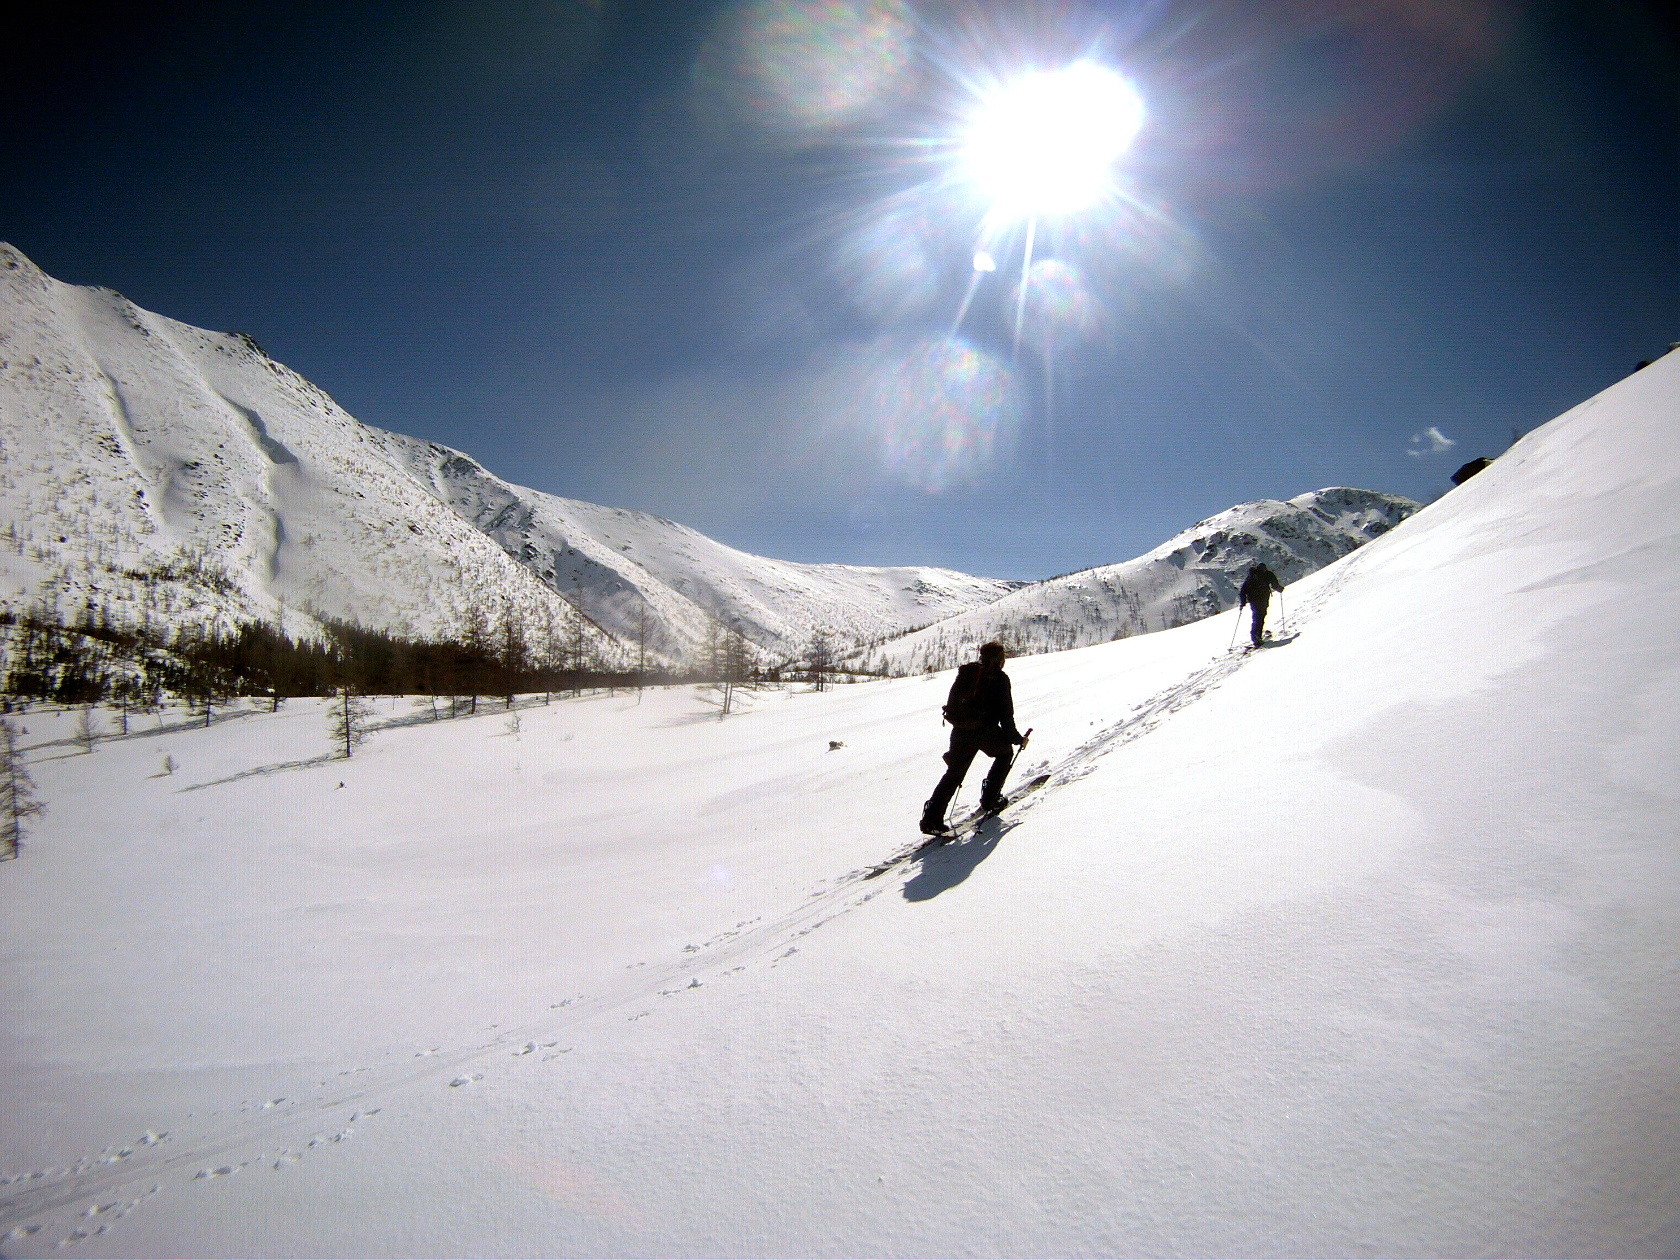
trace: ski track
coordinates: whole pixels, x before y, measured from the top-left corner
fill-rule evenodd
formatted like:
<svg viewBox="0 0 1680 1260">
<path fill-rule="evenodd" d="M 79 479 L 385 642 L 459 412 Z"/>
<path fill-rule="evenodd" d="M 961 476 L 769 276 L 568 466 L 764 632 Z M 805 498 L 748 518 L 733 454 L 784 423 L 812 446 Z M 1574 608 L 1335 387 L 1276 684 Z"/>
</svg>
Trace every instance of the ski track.
<svg viewBox="0 0 1680 1260">
<path fill-rule="evenodd" d="M 1253 655 L 1250 649 L 1234 648 L 1137 705 L 1126 718 L 1092 736 L 1056 763 L 1038 762 L 1025 770 L 1027 780 L 1048 774 L 1050 780 L 1019 805 L 1004 812 L 1016 817 L 1006 830 L 1018 825 L 1019 817 L 1037 807 L 1058 788 L 1088 776 L 1099 759 L 1155 730 L 1164 720 L 1202 697 L 1237 671 Z M 1292 640 L 1345 584 L 1354 571 L 1351 557 L 1336 574 L 1287 618 L 1279 612 L 1280 634 Z M 845 878 L 871 880 L 942 847 L 948 841 L 923 839 L 876 865 L 852 873 Z"/>
<path fill-rule="evenodd" d="M 756 963 L 774 967 L 796 954 L 802 938 L 896 886 L 886 883 L 864 891 L 858 886 L 939 848 L 921 840 L 897 855 L 820 884 L 797 908 L 769 922 L 746 920 L 650 970 L 645 962 L 628 964 L 625 976 L 594 995 L 581 995 L 554 1003 L 546 1015 L 479 1045 L 417 1052 L 413 1057 L 424 1061 L 346 1069 L 318 1085 L 308 1097 L 239 1103 L 234 1117 L 189 1136 L 182 1125 L 111 1146 L 60 1169 L 49 1168 L 0 1178 L 11 1189 L 0 1197 L 0 1241 L 35 1237 L 45 1226 L 31 1220 L 88 1201 L 59 1245 L 64 1248 L 109 1231 L 111 1224 L 159 1193 L 166 1179 L 190 1171 L 183 1181 L 212 1181 L 256 1167 L 280 1172 L 309 1154 L 351 1140 L 357 1124 L 380 1113 L 383 1107 L 364 1105 L 431 1081 L 459 1089 L 483 1080 L 491 1061 L 506 1056 L 542 1064 L 556 1061 L 573 1047 L 561 1044 L 590 1026 L 614 1017 L 637 1021 L 653 1015 L 658 1002 L 705 988 Z M 1028 778 L 1048 773 L 1050 781 L 1021 804 L 1018 814 L 1028 813 L 1058 788 L 1087 777 L 1101 758 L 1144 736 L 1232 676 L 1253 653 L 1235 648 L 1151 696 L 1118 722 L 1091 737 L 1058 761 L 1028 767 Z M 1358 555 L 1347 558 L 1333 577 L 1282 621 L 1296 635 L 1355 573 Z M 139 1194 L 125 1193 L 125 1188 L 150 1179 L 152 1186 Z M 1003 824 L 1004 834 L 1020 824 L 1018 818 Z"/>
</svg>

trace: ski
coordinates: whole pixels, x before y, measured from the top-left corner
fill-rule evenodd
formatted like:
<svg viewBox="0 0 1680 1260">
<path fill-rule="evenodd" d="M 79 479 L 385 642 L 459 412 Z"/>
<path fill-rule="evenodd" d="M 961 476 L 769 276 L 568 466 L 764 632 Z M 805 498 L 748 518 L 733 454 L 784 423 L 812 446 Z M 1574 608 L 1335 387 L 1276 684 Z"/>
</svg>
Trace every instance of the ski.
<svg viewBox="0 0 1680 1260">
<path fill-rule="evenodd" d="M 1025 797 L 1045 786 L 1050 780 L 1050 774 L 1041 774 L 1030 780 L 1008 795 L 1000 807 L 992 810 L 975 809 L 937 834 L 930 835 L 922 842 L 911 849 L 875 866 L 864 872 L 863 878 L 867 880 L 876 878 L 902 863 L 913 860 L 951 841 L 963 838 L 976 830 L 988 819 L 1011 808 Z"/>
<path fill-rule="evenodd" d="M 1243 656 L 1263 649 L 1286 645 L 1295 641 L 1299 636 L 1299 632 L 1292 632 L 1280 637 L 1274 637 L 1268 634 L 1259 645 L 1246 643 L 1233 647 L 1229 650 L 1228 655 Z"/>
</svg>

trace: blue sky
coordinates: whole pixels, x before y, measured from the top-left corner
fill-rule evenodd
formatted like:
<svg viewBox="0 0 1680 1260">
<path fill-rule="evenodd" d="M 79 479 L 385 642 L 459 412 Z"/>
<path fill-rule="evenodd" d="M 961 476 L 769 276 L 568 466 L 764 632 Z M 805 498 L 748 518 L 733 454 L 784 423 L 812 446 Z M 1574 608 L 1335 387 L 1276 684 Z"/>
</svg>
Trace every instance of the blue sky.
<svg viewBox="0 0 1680 1260">
<path fill-rule="evenodd" d="M 366 422 L 459 446 L 508 479 L 559 494 L 653 511 L 760 554 L 810 561 L 942 564 L 988 575 L 1031 578 L 1128 558 L 1229 504 L 1341 483 L 1431 498 L 1455 468 L 1605 387 L 1680 338 L 1680 142 L 1674 18 L 1660 4 L 1407 0 L 1250 0 L 1218 4 L 804 0 L 668 1 L 510 0 L 507 4 L 46 6 L 15 28 L 0 104 L 0 234 L 61 280 L 114 287 L 146 307 L 204 327 L 246 331 Z M 961 160 L 964 131 L 981 103 L 1019 77 L 1086 60 L 1135 84 L 1146 120 L 1096 205 L 1034 224 L 1034 271 L 1019 303 L 1026 224 L 992 225 Z M 997 256 L 995 273 L 972 269 L 978 245 Z"/>
</svg>

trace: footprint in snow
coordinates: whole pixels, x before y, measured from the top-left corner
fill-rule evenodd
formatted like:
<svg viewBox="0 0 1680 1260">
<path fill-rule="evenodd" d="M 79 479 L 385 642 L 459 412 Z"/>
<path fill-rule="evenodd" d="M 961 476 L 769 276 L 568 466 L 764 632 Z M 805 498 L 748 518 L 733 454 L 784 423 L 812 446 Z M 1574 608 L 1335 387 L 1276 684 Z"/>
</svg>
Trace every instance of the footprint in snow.
<svg viewBox="0 0 1680 1260">
<path fill-rule="evenodd" d="M 482 1074 L 476 1074 L 457 1076 L 449 1082 L 450 1088 L 457 1088 L 468 1085 L 483 1079 Z"/>
<path fill-rule="evenodd" d="M 223 1165 L 212 1169 L 202 1169 L 195 1175 L 195 1179 L 211 1179 L 234 1174 L 239 1170 L 237 1166 L 229 1165 Z"/>
</svg>

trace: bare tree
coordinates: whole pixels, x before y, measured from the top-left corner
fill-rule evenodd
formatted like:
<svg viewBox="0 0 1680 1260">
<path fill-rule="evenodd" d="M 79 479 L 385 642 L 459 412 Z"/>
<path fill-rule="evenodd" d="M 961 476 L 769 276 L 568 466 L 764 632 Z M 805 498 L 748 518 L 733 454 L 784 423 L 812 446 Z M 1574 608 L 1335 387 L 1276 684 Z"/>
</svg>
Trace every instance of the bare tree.
<svg viewBox="0 0 1680 1260">
<path fill-rule="evenodd" d="M 28 772 L 23 752 L 18 744 L 19 728 L 9 721 L 0 719 L 0 860 L 16 858 L 21 851 L 24 819 L 42 814 L 46 806 L 34 798 L 35 785 Z"/>
<path fill-rule="evenodd" d="M 369 722 L 372 715 L 369 706 L 352 686 L 346 685 L 339 689 L 338 696 L 329 709 L 329 733 L 335 744 L 342 744 L 346 759 L 353 755 L 353 750 L 365 740 L 369 733 Z"/>
</svg>

